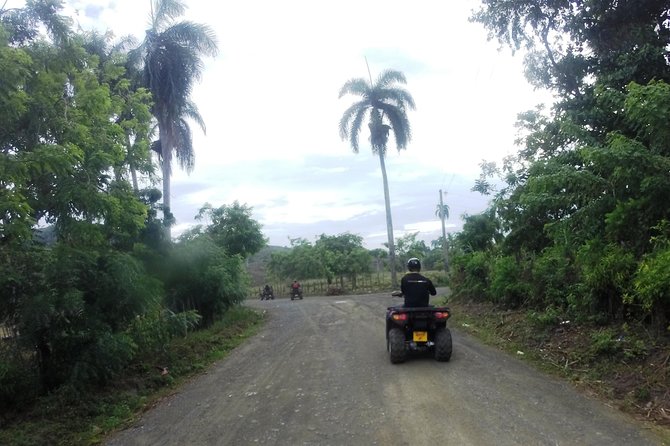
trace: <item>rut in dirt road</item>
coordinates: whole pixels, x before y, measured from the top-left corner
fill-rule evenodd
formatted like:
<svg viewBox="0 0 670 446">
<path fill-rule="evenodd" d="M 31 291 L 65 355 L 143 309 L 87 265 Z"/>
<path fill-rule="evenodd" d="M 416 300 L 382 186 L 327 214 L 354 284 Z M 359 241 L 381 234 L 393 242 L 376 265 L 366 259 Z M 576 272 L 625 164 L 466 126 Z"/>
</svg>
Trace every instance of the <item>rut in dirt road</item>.
<svg viewBox="0 0 670 446">
<path fill-rule="evenodd" d="M 632 423 L 619 412 L 578 394 L 568 385 L 540 374 L 514 358 L 482 345 L 453 328 L 454 348 L 451 362 L 441 363 L 429 357 L 414 357 L 404 364 L 390 365 L 386 347 L 384 317 L 386 307 L 398 303 L 386 295 L 374 294 L 362 296 L 317 297 L 306 296 L 304 300 L 247 301 L 249 305 L 268 313 L 268 321 L 263 330 L 201 376 L 194 379 L 172 396 L 144 415 L 134 428 L 118 433 L 107 445 L 425 445 L 441 444 L 456 445 L 659 445 L 663 442 L 650 432 Z"/>
</svg>

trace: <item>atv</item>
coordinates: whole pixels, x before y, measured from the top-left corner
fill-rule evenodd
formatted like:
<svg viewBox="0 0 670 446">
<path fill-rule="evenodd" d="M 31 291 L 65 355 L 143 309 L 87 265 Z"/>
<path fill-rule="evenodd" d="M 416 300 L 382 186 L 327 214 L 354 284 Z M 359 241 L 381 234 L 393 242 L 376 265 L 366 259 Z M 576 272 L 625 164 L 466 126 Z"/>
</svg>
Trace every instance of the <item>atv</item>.
<svg viewBox="0 0 670 446">
<path fill-rule="evenodd" d="M 292 287 L 290 296 L 291 300 L 298 299 L 302 300 L 303 298 L 302 288 L 293 288 Z"/>
<path fill-rule="evenodd" d="M 431 352 L 437 361 L 449 361 L 452 354 L 452 339 L 450 331 L 445 325 L 451 314 L 449 308 L 432 306 L 424 307 L 400 307 L 388 307 L 386 315 L 386 329 L 387 349 L 390 355 L 391 363 L 401 363 L 406 360 L 410 352 Z M 393 292 L 392 296 L 399 297 L 403 295 L 399 292 Z"/>
</svg>

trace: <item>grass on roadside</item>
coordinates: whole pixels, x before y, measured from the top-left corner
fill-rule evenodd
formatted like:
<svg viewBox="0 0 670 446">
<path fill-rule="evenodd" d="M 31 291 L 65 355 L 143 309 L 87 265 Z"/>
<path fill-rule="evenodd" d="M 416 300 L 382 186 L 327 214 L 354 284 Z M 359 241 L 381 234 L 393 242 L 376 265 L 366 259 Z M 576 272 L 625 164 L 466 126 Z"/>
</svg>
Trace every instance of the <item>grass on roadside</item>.
<svg viewBox="0 0 670 446">
<path fill-rule="evenodd" d="M 505 310 L 488 303 L 454 301 L 443 298 L 453 313 L 451 322 L 456 329 L 467 332 L 487 344 L 508 352 L 548 373 L 568 380 L 583 391 L 601 399 L 638 419 L 651 425 L 670 443 L 670 346 L 666 337 L 651 337 L 643 326 L 618 325 L 602 326 L 575 323 L 563 320 L 550 310 L 543 312 Z"/>
<path fill-rule="evenodd" d="M 6 416 L 0 431 L 0 444 L 9 446 L 88 445 L 101 443 L 109 433 L 128 426 L 146 410 L 171 393 L 182 383 L 205 369 L 214 362 L 223 358 L 244 340 L 256 333 L 262 324 L 263 315 L 246 307 L 235 307 L 228 311 L 224 317 L 207 329 L 191 333 L 187 337 L 174 339 L 167 350 L 158 357 L 146 357 L 130 366 L 124 374 L 104 388 L 81 391 L 66 387 L 41 399 L 27 412 Z"/>
</svg>

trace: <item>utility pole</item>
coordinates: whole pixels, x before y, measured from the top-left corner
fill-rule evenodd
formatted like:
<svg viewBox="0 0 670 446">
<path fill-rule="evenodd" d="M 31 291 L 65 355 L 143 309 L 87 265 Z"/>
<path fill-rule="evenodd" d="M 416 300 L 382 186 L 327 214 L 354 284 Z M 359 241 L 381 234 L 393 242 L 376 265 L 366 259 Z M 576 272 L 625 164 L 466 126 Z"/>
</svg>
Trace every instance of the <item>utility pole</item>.
<svg viewBox="0 0 670 446">
<path fill-rule="evenodd" d="M 448 272 L 449 270 L 447 241 L 446 237 L 445 220 L 447 213 L 444 206 L 443 199 L 443 192 L 440 188 L 439 193 L 439 216 L 441 220 L 443 243 L 444 257 L 445 271 Z"/>
</svg>

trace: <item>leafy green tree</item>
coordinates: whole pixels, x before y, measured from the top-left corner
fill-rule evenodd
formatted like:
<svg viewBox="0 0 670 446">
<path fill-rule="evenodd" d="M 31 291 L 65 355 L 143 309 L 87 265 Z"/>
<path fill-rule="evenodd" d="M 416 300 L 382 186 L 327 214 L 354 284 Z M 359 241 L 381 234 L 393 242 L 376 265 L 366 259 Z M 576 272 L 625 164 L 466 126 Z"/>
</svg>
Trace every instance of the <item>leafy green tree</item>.
<svg viewBox="0 0 670 446">
<path fill-rule="evenodd" d="M 174 22 L 175 19 L 184 14 L 186 7 L 181 0 L 150 0 L 151 8 L 150 21 L 151 25 L 142 44 L 130 55 L 135 59 L 140 59 L 144 69 L 144 84 L 151 93 L 153 100 L 152 112 L 158 121 L 159 139 L 153 148 L 160 155 L 162 162 L 164 216 L 170 216 L 170 182 L 173 152 L 183 169 L 190 170 L 194 164 L 194 153 L 190 128 L 187 119 L 194 120 L 205 131 L 204 122 L 198 112 L 197 107 L 189 98 L 194 84 L 201 76 L 203 67 L 202 56 L 216 56 L 218 49 L 213 31 L 208 26 L 187 21 Z M 165 228 L 169 235 L 169 224 Z"/>
<path fill-rule="evenodd" d="M 241 256 L 247 258 L 261 250 L 266 244 L 266 240 L 263 235 L 261 225 L 251 217 L 252 208 L 246 205 L 241 205 L 237 200 L 231 205 L 223 205 L 215 210 L 208 202 L 201 208 L 195 219 L 210 221 L 204 230 L 217 245 L 225 249 L 229 254 Z"/>
<path fill-rule="evenodd" d="M 488 256 L 487 277 L 480 282 L 496 295 L 528 296 L 520 301 L 539 307 L 560 306 L 572 313 L 572 317 L 599 321 L 630 316 L 635 308 L 626 304 L 653 301 L 654 312 L 667 313 L 668 306 L 663 300 L 650 297 L 663 288 L 644 271 L 652 267 L 662 277 L 663 252 L 653 241 L 663 235 L 663 222 L 670 218 L 668 169 L 669 163 L 667 120 L 670 108 L 670 66 L 667 59 L 670 42 L 670 24 L 667 20 L 667 4 L 651 0 L 636 2 L 597 1 L 577 2 L 525 0 L 517 2 L 484 1 L 472 20 L 483 24 L 500 43 L 526 51 L 526 75 L 534 85 L 555 91 L 557 99 L 550 111 L 540 108 L 520 114 L 521 148 L 517 156 L 505 159 L 500 169 L 488 162 L 482 165 L 483 176 L 474 188 L 486 193 L 495 193 L 487 219 L 497 225 L 498 241 L 493 245 L 474 235 L 488 233 L 482 219 L 480 231 L 469 225 L 459 237 L 461 276 L 480 251 Z M 494 190 L 487 178 L 499 174 L 501 187 Z M 469 276 L 460 281 L 474 290 Z M 470 244 L 471 259 L 463 249 Z M 471 267 L 472 274 L 485 274 Z"/>
<path fill-rule="evenodd" d="M 315 248 L 320 255 L 322 267 L 330 284 L 333 277 L 339 277 L 340 281 L 340 286 L 344 288 L 344 278 L 349 277 L 352 281 L 354 287 L 356 284 L 356 277 L 360 274 L 370 272 L 371 258 L 367 250 L 363 248 L 361 236 L 345 233 L 334 236 L 330 236 L 323 234 L 319 237 L 315 243 Z"/>
<path fill-rule="evenodd" d="M 415 103 L 409 92 L 396 84 L 406 84 L 406 78 L 401 72 L 393 70 L 385 70 L 379 77 L 374 84 L 371 78 L 369 84 L 364 78 L 353 78 L 346 82 L 339 91 L 339 99 L 348 94 L 360 97 L 360 99 L 348 108 L 341 118 L 339 127 L 341 139 L 348 139 L 355 154 L 359 152 L 359 136 L 363 122 L 367 119 L 370 132 L 370 141 L 373 153 L 378 154 L 382 174 L 385 202 L 389 257 L 391 266 L 392 284 L 397 285 L 394 238 L 390 202 L 387 174 L 384 160 L 386 155 L 389 132 L 393 131 L 398 151 L 405 149 L 411 138 L 410 122 L 407 116 L 407 109 L 415 109 Z"/>
<path fill-rule="evenodd" d="M 94 31 L 81 33 L 82 47 L 90 54 L 97 57 L 99 66 L 98 76 L 101 83 L 107 83 L 112 91 L 116 100 L 120 102 L 120 112 L 115 118 L 117 123 L 123 128 L 125 135 L 124 143 L 126 151 L 126 158 L 114 170 L 117 181 L 126 176 L 126 171 L 130 173 L 134 191 L 139 194 L 138 171 L 153 174 L 153 167 L 149 149 L 150 137 L 152 133 L 151 103 L 151 95 L 145 88 L 134 88 L 136 84 L 131 78 L 135 76 L 134 67 L 127 63 L 128 49 L 135 44 L 135 38 L 128 36 L 112 44 L 113 33 L 109 32 L 102 34 Z M 123 76 L 118 75 L 123 72 Z"/>
<path fill-rule="evenodd" d="M 269 271 L 279 279 L 312 279 L 328 277 L 328 271 L 324 270 L 324 266 L 322 261 L 320 252 L 308 241 L 301 238 L 291 240 L 291 249 L 287 252 L 276 252 L 271 254 L 271 258 L 268 264 Z"/>
<path fill-rule="evenodd" d="M 36 1 L 27 3 L 24 9 L 0 10 L 0 65 L 3 75 L 0 97 L 0 303 L 0 321 L 17 330 L 15 355 L 8 357 L 4 348 L 0 353 L 10 375 L 0 374 L 0 388 L 11 393 L 5 401 L 19 401 L 18 392 L 33 389 L 25 394 L 35 396 L 34 389 L 51 390 L 65 383 L 75 387 L 104 382 L 128 364 L 136 353 L 135 340 L 125 331 L 137 318 L 160 309 L 162 302 L 162 285 L 148 273 L 134 252 L 148 218 L 147 205 L 140 200 L 124 176 L 113 174 L 127 169 L 124 107 L 134 100 L 148 110 L 146 94 L 128 88 L 122 58 L 105 60 L 94 50 L 86 36 L 71 32 L 67 20 L 59 15 L 59 2 Z M 41 239 L 37 223 L 49 225 L 53 238 Z M 148 127 L 149 114 L 133 115 L 137 126 Z M 52 37 L 48 38 L 39 32 L 43 25 Z"/>
<path fill-rule="evenodd" d="M 413 257 L 419 258 L 422 262 L 429 252 L 429 249 L 423 240 L 417 240 L 418 232 L 413 233 L 409 233 L 397 239 L 397 252 L 398 258 L 401 262 L 401 267 L 403 271 L 408 260 Z"/>
<path fill-rule="evenodd" d="M 211 237 L 205 234 L 192 239 L 179 242 L 170 250 L 170 256 L 165 262 L 163 276 L 166 292 L 166 301 L 170 309 L 175 312 L 194 310 L 202 317 L 202 324 L 207 327 L 231 307 L 242 302 L 245 298 L 249 283 L 241 256 L 228 254 L 225 249 L 217 245 Z"/>
</svg>

